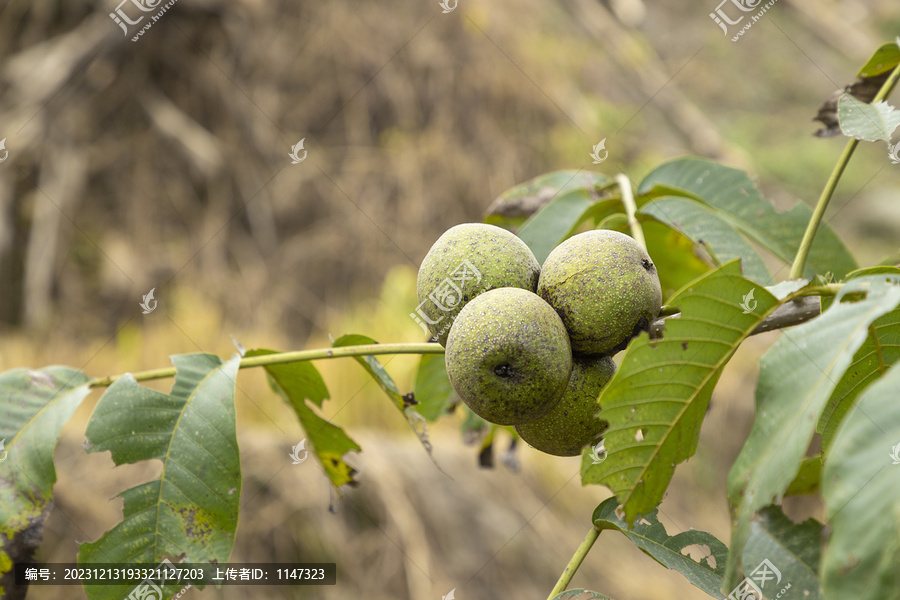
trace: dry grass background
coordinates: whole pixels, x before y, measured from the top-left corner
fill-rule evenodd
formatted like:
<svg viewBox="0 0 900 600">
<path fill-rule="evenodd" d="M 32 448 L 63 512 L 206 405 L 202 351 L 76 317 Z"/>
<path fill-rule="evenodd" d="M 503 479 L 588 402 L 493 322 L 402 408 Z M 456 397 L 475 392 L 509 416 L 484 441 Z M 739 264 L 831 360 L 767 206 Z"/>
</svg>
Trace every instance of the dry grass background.
<svg viewBox="0 0 900 600">
<path fill-rule="evenodd" d="M 436 2 L 259 2 L 252 0 L 181 0 L 135 44 L 107 16 L 116 2 L 10 0 L 0 7 L 0 135 L 11 155 L 0 167 L 0 369 L 62 362 L 98 375 L 163 366 L 169 354 L 203 351 L 231 355 L 233 334 L 244 346 L 286 349 L 327 345 L 327 336 L 360 331 L 383 341 L 421 341 L 421 330 L 406 316 L 415 306 L 414 269 L 437 235 L 455 223 L 476 220 L 493 198 L 514 184 L 552 169 L 589 167 L 589 146 L 608 137 L 606 172 L 624 171 L 637 180 L 658 162 L 689 152 L 748 168 L 779 207 L 815 199 L 842 144 L 810 138 L 816 107 L 834 88 L 847 82 L 873 49 L 900 29 L 900 8 L 875 0 L 832 0 L 807 7 L 801 0 L 782 0 L 735 45 L 708 18 L 714 2 L 461 0 L 457 11 L 443 16 Z M 587 529 L 590 512 L 607 491 L 578 485 L 576 463 L 522 449 L 522 473 L 477 470 L 473 449 L 461 446 L 452 417 L 432 427 L 437 458 L 452 480 L 436 470 L 399 417 L 352 363 L 320 364 L 333 396 L 324 413 L 361 443 L 362 486 L 348 492 L 339 515 L 329 515 L 327 485 L 312 461 L 291 468 L 286 453 L 303 435 L 291 414 L 267 389 L 259 373 L 241 373 L 237 397 L 246 509 L 241 518 L 233 560 L 334 560 L 341 584 L 333 588 L 234 588 L 188 592 L 209 598 L 439 598 L 455 586 L 458 598 L 544 598 Z M 755 360 L 773 338 L 759 335 L 741 349 L 716 390 L 697 456 L 680 468 L 660 515 L 671 533 L 695 526 L 728 540 L 728 517 L 722 493 L 726 471 L 750 425 Z M 119 519 L 121 502 L 106 499 L 152 475 L 156 465 L 113 468 L 107 455 L 85 455 L 80 445 L 95 393 L 67 426 L 57 452 L 57 508 L 47 525 L 41 560 L 74 561 L 76 542 L 95 539 Z M 866 145 L 848 170 L 828 217 L 863 263 L 897 249 L 899 177 L 878 146 Z M 622 600 L 707 597 L 614 535 L 605 532 L 574 581 Z M 387 366 L 404 392 L 411 388 L 416 360 L 397 356 Z M 84 597 L 79 588 L 34 588 L 30 599 Z M 309 155 L 301 165 L 291 165 L 286 152 L 302 137 Z M 155 286 L 158 310 L 141 316 L 137 300 Z M 795 515 L 815 514 L 816 506 L 792 500 Z"/>
</svg>

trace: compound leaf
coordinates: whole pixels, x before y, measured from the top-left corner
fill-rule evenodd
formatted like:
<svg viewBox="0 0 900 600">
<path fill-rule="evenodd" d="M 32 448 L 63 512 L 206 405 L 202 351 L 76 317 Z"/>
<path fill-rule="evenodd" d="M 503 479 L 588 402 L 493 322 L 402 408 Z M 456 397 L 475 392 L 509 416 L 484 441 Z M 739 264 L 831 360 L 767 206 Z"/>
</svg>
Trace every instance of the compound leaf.
<svg viewBox="0 0 900 600">
<path fill-rule="evenodd" d="M 668 535 L 664 526 L 659 522 L 656 508 L 648 514 L 630 530 L 627 524 L 616 515 L 618 504 L 615 498 L 610 498 L 597 506 L 592 517 L 593 524 L 600 530 L 609 529 L 618 531 L 630 539 L 639 549 L 664 566 L 677 571 L 687 578 L 690 583 L 709 594 L 717 596 L 721 586 L 728 549 L 722 542 L 709 533 L 692 529 L 672 536 Z M 693 546 L 706 546 L 710 552 L 697 562 L 688 553 Z"/>
<path fill-rule="evenodd" d="M 177 373 L 171 393 L 167 394 L 141 387 L 129 373 L 112 383 L 97 405 L 86 429 L 90 453 L 109 450 L 116 465 L 155 459 L 163 462 L 160 478 L 124 491 L 123 520 L 95 542 L 82 544 L 78 556 L 79 563 L 158 563 L 164 555 L 183 556 L 186 562 L 227 562 L 233 545 L 240 505 L 241 473 L 235 426 L 234 391 L 240 356 L 236 355 L 226 363 L 210 353 L 172 356 Z M 90 600 L 118 600 L 128 595 L 129 586 L 84 585 Z"/>
<path fill-rule="evenodd" d="M 766 290 L 741 277 L 739 261 L 733 261 L 709 273 L 675 294 L 669 304 L 681 310 L 680 317 L 667 319 L 663 340 L 650 340 L 646 334 L 631 342 L 616 374 L 600 395 L 601 417 L 610 423 L 604 435 L 608 459 L 595 465 L 585 450 L 581 471 L 583 484 L 599 483 L 609 487 L 617 496 L 625 511 L 625 520 L 632 524 L 639 514 L 647 514 L 660 503 L 677 464 L 692 456 L 696 449 L 700 428 L 711 394 L 724 366 L 739 345 L 762 320 L 778 307 L 779 301 Z"/>
<path fill-rule="evenodd" d="M 867 335 L 869 325 L 879 317 L 894 309 L 900 302 L 900 287 L 888 285 L 878 276 L 858 279 L 845 284 L 832 306 L 819 317 L 795 328 L 782 331 L 782 337 L 762 356 L 756 394 L 756 416 L 750 433 L 728 476 L 728 495 L 734 516 L 731 550 L 728 567 L 729 584 L 735 584 L 742 550 L 746 542 L 753 513 L 781 497 L 798 472 L 826 402 Z M 854 302 L 839 302 L 845 295 L 867 291 L 865 300 Z"/>
</svg>

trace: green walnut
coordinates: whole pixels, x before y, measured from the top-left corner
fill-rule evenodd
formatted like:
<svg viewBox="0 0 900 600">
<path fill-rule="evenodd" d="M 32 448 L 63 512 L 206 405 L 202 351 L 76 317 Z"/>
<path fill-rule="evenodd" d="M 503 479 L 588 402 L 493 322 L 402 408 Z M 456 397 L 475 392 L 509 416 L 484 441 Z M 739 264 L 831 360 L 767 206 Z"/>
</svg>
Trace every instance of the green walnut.
<svg viewBox="0 0 900 600">
<path fill-rule="evenodd" d="M 546 415 L 561 398 L 567 386 L 572 366 L 572 357 L 568 335 L 557 313 L 535 293 L 517 288 L 500 288 L 481 293 L 461 310 L 450 331 L 446 346 L 445 363 L 451 384 L 460 398 L 474 413 L 495 424 L 510 425 L 525 423 Z"/>
<path fill-rule="evenodd" d="M 628 235 L 609 230 L 593 230 L 573 236 L 555 248 L 544 262 L 539 280 L 537 293 L 555 309 L 562 319 L 570 336 L 573 352 L 580 354 L 598 354 L 609 355 L 624 349 L 630 339 L 649 327 L 660 311 L 662 298 L 661 288 L 656 268 L 646 251 Z"/>
<path fill-rule="evenodd" d="M 585 445 L 593 445 L 600 441 L 602 434 L 606 427 L 606 423 L 597 417 L 601 406 L 596 402 L 600 392 L 616 372 L 616 365 L 610 357 L 602 356 L 576 356 L 573 360 L 572 370 L 567 389 L 562 398 L 548 414 L 529 423 L 516 425 L 516 431 L 525 442 L 542 452 L 558 456 L 574 456 L 580 454 Z"/>
<path fill-rule="evenodd" d="M 440 343 L 445 346 L 451 325 L 465 304 L 483 292 L 494 288 L 512 287 L 535 291 L 540 273 L 540 265 L 527 245 L 512 233 L 495 226 L 478 223 L 468 223 L 453 227 L 440 236 L 422 261 L 417 278 L 418 309 L 412 316 Z"/>
</svg>

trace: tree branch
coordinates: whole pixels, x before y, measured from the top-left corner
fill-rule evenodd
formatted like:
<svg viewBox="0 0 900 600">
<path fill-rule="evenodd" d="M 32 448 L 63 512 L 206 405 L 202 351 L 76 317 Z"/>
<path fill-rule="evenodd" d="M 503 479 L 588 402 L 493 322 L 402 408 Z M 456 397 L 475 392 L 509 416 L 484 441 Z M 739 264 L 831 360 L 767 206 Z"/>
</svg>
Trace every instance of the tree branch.
<svg viewBox="0 0 900 600">
<path fill-rule="evenodd" d="M 759 324 L 750 335 L 754 335 L 783 328 L 801 324 L 819 315 L 821 311 L 820 304 L 820 298 L 816 296 L 798 298 L 781 306 Z M 649 332 L 651 339 L 659 339 L 663 337 L 666 319 L 679 318 L 680 312 L 657 320 L 652 323 Z"/>
</svg>

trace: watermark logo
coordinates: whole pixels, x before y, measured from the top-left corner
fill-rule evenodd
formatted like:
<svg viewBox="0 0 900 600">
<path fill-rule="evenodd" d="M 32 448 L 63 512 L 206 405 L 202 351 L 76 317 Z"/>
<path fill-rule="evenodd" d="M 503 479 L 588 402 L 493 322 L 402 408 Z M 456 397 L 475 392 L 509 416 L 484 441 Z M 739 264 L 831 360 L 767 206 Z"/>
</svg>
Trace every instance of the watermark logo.
<svg viewBox="0 0 900 600">
<path fill-rule="evenodd" d="M 469 261 L 465 258 L 429 295 L 427 299 L 419 303 L 415 313 L 409 314 L 425 333 L 429 332 L 428 325 L 436 325 L 445 319 L 445 316 L 441 316 L 435 320 L 431 320 L 425 312 L 423 306 L 429 299 L 441 312 L 449 312 L 455 309 L 461 301 L 463 296 L 462 287 L 469 281 L 474 281 L 474 285 L 478 286 L 482 280 L 482 273 Z M 453 319 L 449 321 L 434 339 L 436 339 L 446 331 L 452 323 Z"/>
<path fill-rule="evenodd" d="M 143 15 L 134 20 L 130 18 L 122 7 L 130 2 L 142 12 L 150 12 L 158 6 L 162 0 L 156 0 L 154 3 L 153 0 L 124 0 L 117 6 L 115 11 L 109 14 L 110 18 L 118 25 L 122 28 L 124 34 L 127 38 L 128 32 L 128 25 L 137 25 L 145 18 Z"/>
<path fill-rule="evenodd" d="M 729 36 L 728 25 L 737 25 L 744 21 L 745 16 L 749 16 L 750 21 L 744 24 L 742 28 L 732 37 L 732 41 L 736 42 L 752 25 L 758 21 L 777 0 L 770 0 L 762 5 L 763 0 L 722 0 L 716 8 L 714 12 L 709 13 L 710 18 L 723 30 L 724 35 Z M 736 19 L 732 19 L 725 11 L 722 6 L 730 3 L 741 12 L 735 13 L 729 8 L 729 12 L 738 15 Z M 755 11 L 759 9 L 755 15 L 745 15 L 741 14 Z"/>
<path fill-rule="evenodd" d="M 129 26 L 139 24 L 147 17 L 139 13 L 135 13 L 133 9 L 129 9 L 132 15 L 141 15 L 133 20 L 122 6 L 129 4 L 129 3 L 138 9 L 141 13 L 148 13 L 160 8 L 160 10 L 154 15 L 149 15 L 150 20 L 132 37 L 131 41 L 135 42 L 161 18 L 167 10 L 173 6 L 177 0 L 172 0 L 161 6 L 163 0 L 123 0 L 109 16 L 122 29 L 125 36 L 129 36 Z"/>
<path fill-rule="evenodd" d="M 604 441 L 601 440 L 599 443 L 592 447 L 589 457 L 592 461 L 592 464 L 599 464 L 606 460 L 607 456 L 607 452 L 604 445 Z"/>
<path fill-rule="evenodd" d="M 143 310 L 143 314 L 148 314 L 152 312 L 156 308 L 158 303 L 154 298 L 154 294 L 155 288 L 152 288 L 148 294 L 144 295 L 142 301 L 139 305 Z M 152 301 L 152 307 L 150 304 Z"/>
<path fill-rule="evenodd" d="M 592 151 L 590 155 L 593 160 L 593 164 L 599 164 L 606 160 L 608 156 L 608 152 L 605 148 L 606 137 L 598 143 L 599 144 L 594 145 Z M 602 159 L 599 154 L 602 150 L 604 153 Z"/>
<path fill-rule="evenodd" d="M 148 578 L 134 588 L 125 600 L 163 600 L 163 589 L 155 582 L 156 580 Z M 158 572 L 174 573 L 175 565 L 168 559 L 163 559 L 161 563 L 156 567 L 155 571 Z M 176 594 L 170 597 L 174 600 L 181 598 L 187 590 L 193 586 L 189 583 Z M 170 583 L 173 577 L 164 577 L 160 584 Z M 180 575 L 178 579 L 180 582 Z"/>
<path fill-rule="evenodd" d="M 289 455 L 293 460 L 292 464 L 300 464 L 304 462 L 308 457 L 308 453 L 305 449 L 306 437 L 301 442 L 296 445 L 292 447 L 292 451 Z M 302 450 L 304 456 L 300 457 L 299 454 Z"/>
<path fill-rule="evenodd" d="M 443 15 L 449 13 L 456 9 L 458 4 L 458 0 L 442 0 L 439 4 L 443 10 L 442 11 Z"/>
<path fill-rule="evenodd" d="M 892 453 L 889 455 L 893 462 L 891 463 L 894 465 L 900 464 L 900 443 L 892 448 Z M 2 449 L 2 442 L 0 442 L 0 449 Z"/>
<path fill-rule="evenodd" d="M 740 306 L 743 310 L 743 314 L 748 314 L 754 311 L 757 306 L 757 303 L 754 297 L 755 288 L 750 290 L 750 292 L 743 296 L 742 302 Z M 750 304 L 752 301 L 752 305 Z"/>
<path fill-rule="evenodd" d="M 889 155 L 892 164 L 900 164 L 900 140 L 894 146 L 890 146 Z M 0 149 L 2 149 L 2 141 L 0 141 Z"/>
<path fill-rule="evenodd" d="M 4 162 L 8 157 L 9 153 L 7 149 L 5 147 L 6 138 L 3 138 L 0 142 L 0 149 L 3 153 L 2 159 L 1 157 L 0 159 L 0 163 Z"/>
<path fill-rule="evenodd" d="M 0 462 L 1 462 L 5 461 L 8 456 L 8 451 L 5 450 L 5 438 L 1 440 L 0 441 Z"/>
<path fill-rule="evenodd" d="M 307 156 L 307 152 L 304 148 L 304 144 L 305 138 L 302 138 L 296 145 L 292 146 L 289 156 L 292 160 L 292 164 L 298 164 L 305 160 Z M 299 154 L 299 151 L 303 151 L 302 158 Z"/>
<path fill-rule="evenodd" d="M 791 588 L 790 582 L 776 595 L 770 592 L 765 597 L 762 590 L 770 583 L 774 583 L 769 589 L 779 585 L 782 579 L 782 575 L 779 569 L 774 566 L 768 559 L 764 559 L 749 576 L 745 577 L 729 595 L 727 600 L 764 600 L 768 598 L 778 599 L 788 590 Z"/>
<path fill-rule="evenodd" d="M 447 594 L 442 596 L 442 600 L 455 600 L 455 588 L 454 588 Z"/>
</svg>

